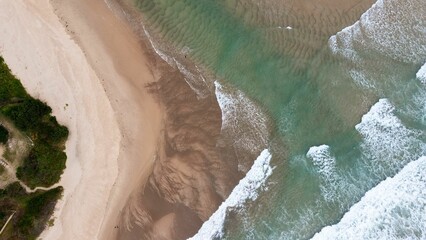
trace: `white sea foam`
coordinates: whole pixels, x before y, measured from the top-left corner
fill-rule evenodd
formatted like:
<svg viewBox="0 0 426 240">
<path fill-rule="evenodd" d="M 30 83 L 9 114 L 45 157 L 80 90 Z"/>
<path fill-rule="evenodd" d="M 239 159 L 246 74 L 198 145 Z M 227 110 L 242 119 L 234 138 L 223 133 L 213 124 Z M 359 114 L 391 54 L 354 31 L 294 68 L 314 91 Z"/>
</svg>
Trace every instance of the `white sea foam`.
<svg viewBox="0 0 426 240">
<path fill-rule="evenodd" d="M 348 71 L 352 79 L 360 86 L 365 87 L 371 89 L 376 87 L 374 83 L 370 81 L 369 80 L 369 79 L 364 71 L 356 69 L 352 69 Z"/>
<path fill-rule="evenodd" d="M 242 91 L 226 87 L 217 81 L 215 81 L 215 94 L 222 113 L 222 133 L 233 139 L 232 142 L 237 150 L 241 148 L 243 152 L 247 153 L 248 152 L 254 153 L 259 151 L 266 147 L 268 139 L 268 132 L 267 119 L 260 108 L 252 102 L 249 99 Z M 246 172 L 250 166 L 248 166 L 244 169 L 239 169 Z"/>
<path fill-rule="evenodd" d="M 223 90 L 223 86 L 217 81 L 214 82 L 215 86 L 215 92 L 217 100 L 222 112 L 222 130 L 227 127 L 227 126 L 237 124 L 233 121 L 236 121 L 235 112 L 235 105 L 236 100 L 229 94 L 228 94 Z"/>
<path fill-rule="evenodd" d="M 203 98 L 207 96 L 208 86 L 203 76 L 200 73 L 200 76 L 197 76 L 192 73 L 182 64 L 174 58 L 173 59 L 176 65 L 180 72 L 184 74 L 185 78 L 185 80 L 193 91 L 196 93 L 198 98 Z M 199 81 L 198 77 L 199 77 L 204 81 Z M 197 85 L 200 85 L 201 83 L 202 87 L 197 87 Z"/>
<path fill-rule="evenodd" d="M 423 16 L 426 11 L 426 5 L 423 0 L 407 0 L 402 3 L 398 0 L 377 0 L 369 10 L 364 13 L 358 21 L 351 26 L 345 28 L 330 38 L 328 44 L 331 51 L 339 60 L 340 63 L 347 68 L 347 72 L 356 84 L 363 88 L 370 89 L 374 89 L 382 96 L 391 85 L 388 83 L 401 81 L 397 73 L 390 65 L 400 61 L 412 64 L 423 64 L 426 58 L 426 18 Z M 340 58 L 346 59 L 343 62 Z"/>
<path fill-rule="evenodd" d="M 327 145 L 321 145 L 319 146 L 314 146 L 310 148 L 306 155 L 307 158 L 312 160 L 312 162 L 320 178 L 320 186 L 321 194 L 325 201 L 329 203 L 336 203 L 342 207 L 346 205 L 345 199 L 355 193 L 360 192 L 356 185 L 352 184 L 350 180 L 351 178 L 350 174 L 346 172 L 345 173 L 339 172 L 336 163 L 336 159 L 329 146 Z"/>
<path fill-rule="evenodd" d="M 416 74 L 416 77 L 421 83 L 426 85 L 426 62 L 419 70 Z"/>
<path fill-rule="evenodd" d="M 206 96 L 207 95 L 206 91 L 208 91 L 208 85 L 203 76 L 200 73 L 200 76 L 196 76 L 192 73 L 182 64 L 175 58 L 168 55 L 164 52 L 162 51 L 160 46 L 155 43 L 154 42 L 151 36 L 144 26 L 143 27 L 144 32 L 148 39 L 152 47 L 157 54 L 159 56 L 166 62 L 171 66 L 178 69 L 185 76 L 185 80 L 193 91 L 197 94 L 198 97 L 202 98 Z M 188 48 L 184 48 L 183 51 L 184 54 L 190 53 L 190 49 Z M 197 87 L 197 83 L 201 83 L 202 87 Z M 198 81 L 198 77 L 202 80 L 203 81 Z"/>
<path fill-rule="evenodd" d="M 245 202 L 249 200 L 254 201 L 258 196 L 258 190 L 264 186 L 267 179 L 272 173 L 273 168 L 269 165 L 271 158 L 271 154 L 266 148 L 255 161 L 253 165 L 246 175 L 233 190 L 227 199 L 220 205 L 218 209 L 202 226 L 198 233 L 190 239 L 195 240 L 206 240 L 215 238 L 219 238 L 223 236 L 223 228 L 228 210 L 229 208 L 235 209 L 242 208 Z"/>
<path fill-rule="evenodd" d="M 426 239 L 426 158 L 424 156 L 408 164 L 393 178 L 388 178 L 366 193 L 364 197 L 350 209 L 336 225 L 325 227 L 311 239 L 366 239 Z"/>
<path fill-rule="evenodd" d="M 423 0 L 406 0 L 402 5 L 400 1 L 392 0 L 378 0 L 372 7 L 361 16 L 360 20 L 351 26 L 344 29 L 330 38 L 329 44 L 332 49 L 353 57 L 354 51 L 354 44 L 360 44 L 365 48 L 379 50 L 384 54 L 395 59 L 411 63 L 420 64 L 426 54 L 426 18 L 423 16 L 426 11 L 426 5 Z"/>
<path fill-rule="evenodd" d="M 314 165 L 319 169 L 319 173 L 322 175 L 327 176 L 325 177 L 330 178 L 335 168 L 335 158 L 331 156 L 330 147 L 327 145 L 321 145 L 319 146 L 315 146 L 311 147 L 307 153 L 307 157 L 312 159 Z"/>
<path fill-rule="evenodd" d="M 232 89 L 233 91 L 228 90 L 221 84 L 217 81 L 215 81 L 215 93 L 219 104 L 222 111 L 222 120 L 224 128 L 238 124 L 239 115 L 245 115 L 246 120 L 255 120 L 260 124 L 260 128 L 265 130 L 261 132 L 265 132 L 267 128 L 266 123 L 266 118 L 262 112 L 260 108 L 250 101 L 246 95 L 241 91 L 236 89 Z"/>
<path fill-rule="evenodd" d="M 415 117 L 424 127 L 426 124 L 426 71 L 426 62 L 418 71 L 416 74 L 416 78 L 420 81 L 421 85 L 417 88 L 419 90 L 418 91 L 411 95 L 411 103 L 408 107 L 408 110 L 409 114 Z"/>
<path fill-rule="evenodd" d="M 158 44 L 155 44 L 151 36 L 147 30 L 146 29 L 144 25 L 142 24 L 144 32 L 148 39 L 152 47 L 157 54 L 158 55 L 166 62 L 170 65 L 176 67 L 174 59 L 170 57 L 162 51 L 160 50 L 159 46 L 156 45 Z"/>
<path fill-rule="evenodd" d="M 310 148 L 306 155 L 306 156 L 312 160 L 313 164 L 316 168 L 318 173 L 320 176 L 322 182 L 320 184 L 321 192 L 325 200 L 329 202 L 332 201 L 336 201 L 339 187 L 341 185 L 339 177 L 336 172 L 336 160 L 332 154 L 328 145 L 322 145 L 318 146 L 314 146 Z"/>
<path fill-rule="evenodd" d="M 373 172 L 377 174 L 387 173 L 391 170 L 396 171 L 413 159 L 417 158 L 422 155 L 426 154 L 426 147 L 424 142 L 420 140 L 422 133 L 418 131 L 409 129 L 405 127 L 399 118 L 395 114 L 395 109 L 388 99 L 380 99 L 376 104 L 372 106 L 369 112 L 362 117 L 362 122 L 355 126 L 356 130 L 362 135 L 363 139 L 361 146 L 364 156 L 368 161 L 370 165 L 374 166 Z"/>
</svg>

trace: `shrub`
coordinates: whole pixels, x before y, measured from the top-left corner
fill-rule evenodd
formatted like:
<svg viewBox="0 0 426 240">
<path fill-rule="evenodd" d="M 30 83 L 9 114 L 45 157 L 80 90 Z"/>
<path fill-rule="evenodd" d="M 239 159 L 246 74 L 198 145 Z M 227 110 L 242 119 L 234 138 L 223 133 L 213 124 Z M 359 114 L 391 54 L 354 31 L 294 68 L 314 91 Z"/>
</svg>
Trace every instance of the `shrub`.
<svg viewBox="0 0 426 240">
<path fill-rule="evenodd" d="M 17 169 L 17 177 L 27 183 L 29 187 L 33 188 L 38 186 L 42 186 L 47 187 L 52 185 L 59 181 L 60 177 L 63 172 L 64 167 L 65 169 L 66 156 L 64 152 L 58 149 L 47 144 L 39 143 L 34 146 L 29 155 L 24 161 L 23 165 Z"/>
<path fill-rule="evenodd" d="M 61 186 L 56 188 L 36 195 L 32 197 L 27 201 L 24 213 L 17 223 L 17 226 L 21 234 L 30 238 L 30 236 L 35 236 L 39 235 L 44 228 L 48 220 L 48 216 L 50 216 L 53 210 L 54 205 L 61 195 L 63 190 Z M 42 221 L 39 220 L 42 219 Z"/>
<path fill-rule="evenodd" d="M 64 152 L 64 143 L 69 133 L 67 128 L 59 124 L 54 116 L 51 116 L 52 109 L 43 102 L 28 95 L 20 82 L 10 71 L 1 56 L 0 58 L 0 115 L 3 115 L 12 121 L 16 127 L 30 137 L 34 144 L 33 148 L 31 149 L 28 157 L 24 159 L 23 164 L 17 170 L 17 177 L 29 186 L 33 188 L 39 186 L 48 187 L 58 182 L 65 167 L 66 155 Z M 35 239 L 43 230 L 52 213 L 57 200 L 63 191 L 62 186 L 51 190 L 27 194 L 20 184 L 16 182 L 4 189 L 0 189 L 0 222 L 6 221 L 11 212 L 16 211 L 13 221 L 7 227 L 10 231 L 3 232 L 2 239 Z M 0 125 L 0 142 L 5 143 L 9 134 L 5 128 Z"/>
<path fill-rule="evenodd" d="M 60 197 L 63 191 L 63 187 L 59 187 L 46 191 L 38 191 L 34 193 L 26 193 L 17 181 L 16 183 L 11 184 L 5 189 L 0 189 L 0 222 L 2 227 L 10 215 L 15 212 L 14 218 L 7 227 L 8 230 L 4 231 L 0 239 L 36 239 L 38 235 L 42 232 L 53 212 L 55 204 Z"/>
<path fill-rule="evenodd" d="M 64 143 L 69 133 L 67 128 L 59 124 L 54 116 L 51 115 L 52 109 L 43 102 L 28 95 L 18 79 L 13 76 L 2 58 L 0 56 L 0 113 L 12 121 L 18 129 L 27 134 L 33 142 L 34 146 L 29 155 L 23 162 L 23 165 L 17 169 L 17 177 L 31 187 L 42 186 L 48 187 L 58 182 L 65 166 L 66 156 L 64 152 Z M 0 142 L 7 141 L 7 137 L 3 136 L 0 128 Z"/>
<path fill-rule="evenodd" d="M 5 144 L 7 142 L 9 135 L 9 133 L 7 129 L 5 128 L 3 127 L 5 126 L 0 125 L 0 143 Z"/>
<path fill-rule="evenodd" d="M 10 70 L 4 61 L 4 60 L 0 55 L 0 104 L 6 101 L 13 100 L 21 98 L 25 98 L 29 95 L 25 92 L 25 90 L 21 83 L 17 80 L 13 74 L 11 74 Z"/>
<path fill-rule="evenodd" d="M 11 119 L 18 128 L 24 131 L 37 131 L 44 116 L 51 113 L 51 108 L 39 100 L 33 99 L 27 99 L 22 102 L 17 104 L 13 104 L 2 109 L 2 113 L 7 117 Z"/>
</svg>

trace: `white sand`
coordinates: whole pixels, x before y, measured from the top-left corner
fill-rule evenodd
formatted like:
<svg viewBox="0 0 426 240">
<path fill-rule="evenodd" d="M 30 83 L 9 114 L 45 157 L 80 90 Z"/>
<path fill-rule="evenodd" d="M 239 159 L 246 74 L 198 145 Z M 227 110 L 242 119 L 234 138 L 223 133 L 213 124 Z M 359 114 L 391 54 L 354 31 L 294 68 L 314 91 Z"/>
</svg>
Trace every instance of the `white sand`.
<svg viewBox="0 0 426 240">
<path fill-rule="evenodd" d="M 131 96 L 137 96 L 130 91 L 133 83 L 126 81 L 140 72 L 131 72 L 129 77 L 119 73 L 119 68 L 127 72 L 126 66 L 117 66 L 112 60 L 114 53 L 108 55 L 102 44 L 96 44 L 97 38 L 93 35 L 92 42 L 97 48 L 92 52 L 88 51 L 84 54 L 81 49 L 70 37 L 54 12 L 48 0 L 0 0 L 0 52 L 15 75 L 19 78 L 30 94 L 47 102 L 52 108 L 60 123 L 64 124 L 70 129 L 70 137 L 66 144 L 67 166 L 60 183 L 65 188 L 64 197 L 59 203 L 54 214 L 56 224 L 44 232 L 41 237 L 45 239 L 97 239 L 103 226 L 109 229 L 113 222 L 109 216 L 116 217 L 121 206 L 140 179 L 146 176 L 155 148 L 156 140 L 160 130 L 161 115 L 157 106 L 144 94 L 144 102 L 136 104 Z M 154 77 L 146 76 L 146 82 L 152 81 Z M 142 123 L 137 120 L 150 114 Z M 92 56 L 88 61 L 85 54 Z M 121 87 L 121 80 L 127 83 Z M 92 57 L 99 53 L 97 60 Z M 108 70 L 103 75 L 100 70 Z M 149 124 L 150 120 L 154 120 L 154 124 Z M 141 134 L 148 129 L 149 133 Z M 147 67 L 141 68 L 146 72 Z"/>
</svg>

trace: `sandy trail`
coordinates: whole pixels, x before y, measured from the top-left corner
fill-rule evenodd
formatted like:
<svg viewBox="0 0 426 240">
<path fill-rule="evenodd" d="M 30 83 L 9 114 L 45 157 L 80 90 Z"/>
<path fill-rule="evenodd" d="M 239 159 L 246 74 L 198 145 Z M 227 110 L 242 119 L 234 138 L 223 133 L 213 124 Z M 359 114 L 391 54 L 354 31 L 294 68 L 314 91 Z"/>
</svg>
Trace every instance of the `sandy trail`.
<svg viewBox="0 0 426 240">
<path fill-rule="evenodd" d="M 44 232 L 41 237 L 45 239 L 98 239 L 101 229 L 113 229 L 114 221 L 106 221 L 105 219 L 115 220 L 118 215 L 120 207 L 135 186 L 149 174 L 162 121 L 160 108 L 144 89 L 146 83 L 154 81 L 139 45 L 129 29 L 111 13 L 103 1 L 62 1 L 57 13 L 66 13 L 75 16 L 74 21 L 61 24 L 49 0 L 0 0 L 0 51 L 14 74 L 20 79 L 30 94 L 47 102 L 52 108 L 55 116 L 70 129 L 70 137 L 66 144 L 67 166 L 60 183 L 65 189 L 64 196 L 57 206 L 55 213 L 55 225 Z M 72 30 L 67 33 L 63 25 L 68 25 Z"/>
</svg>

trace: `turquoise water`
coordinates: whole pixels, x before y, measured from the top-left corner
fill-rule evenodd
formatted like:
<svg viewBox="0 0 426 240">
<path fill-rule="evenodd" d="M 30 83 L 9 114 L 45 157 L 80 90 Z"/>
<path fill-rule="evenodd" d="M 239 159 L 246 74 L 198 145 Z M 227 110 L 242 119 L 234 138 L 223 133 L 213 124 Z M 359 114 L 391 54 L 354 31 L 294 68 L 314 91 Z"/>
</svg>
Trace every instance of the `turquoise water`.
<svg viewBox="0 0 426 240">
<path fill-rule="evenodd" d="M 332 36 L 345 27 L 354 24 L 371 4 L 359 5 L 330 10 L 318 3 L 314 11 L 298 8 L 294 2 L 279 2 L 188 0 L 177 1 L 167 0 L 137 0 L 136 5 L 146 19 L 146 26 L 151 34 L 172 46 L 167 53 L 171 55 L 187 55 L 196 63 L 233 87 L 241 90 L 264 110 L 273 121 L 273 132 L 269 143 L 273 157 L 274 172 L 268 181 L 270 187 L 253 202 L 248 202 L 245 208 L 228 216 L 225 226 L 225 239 L 308 239 L 324 227 L 339 222 L 343 215 L 367 192 L 388 177 L 394 176 L 407 164 L 426 154 L 425 86 L 415 75 L 426 60 L 426 6 L 420 1 L 380 1 L 361 18 L 361 22 Z"/>
<path fill-rule="evenodd" d="M 310 37 L 319 42 L 326 42 L 328 36 L 319 35 L 309 32 L 305 33 L 303 29 L 293 35 L 289 33 L 280 33 L 277 40 L 268 37 L 278 29 L 269 30 L 256 26 L 250 26 L 242 19 L 236 17 L 224 6 L 224 2 L 206 1 L 140 1 L 138 7 L 147 15 L 148 21 L 153 23 L 153 27 L 166 39 L 172 39 L 177 49 L 185 47 L 191 49 L 190 55 L 204 66 L 213 71 L 219 77 L 228 81 L 265 107 L 272 117 L 278 122 L 284 119 L 286 126 L 278 126 L 277 130 L 286 135 L 287 144 L 294 145 L 295 149 L 305 148 L 314 144 L 319 144 L 341 132 L 348 130 L 352 126 L 345 123 L 345 112 L 336 111 L 332 99 L 323 96 L 335 90 L 321 86 L 328 73 L 333 70 L 335 63 L 322 61 L 328 56 L 322 53 L 323 49 L 316 49 L 310 46 L 308 42 L 304 44 L 304 37 Z M 351 94 L 356 99 L 362 98 L 363 93 L 354 88 L 352 82 L 339 82 L 339 88 Z M 296 38 L 302 42 L 292 46 L 293 38 Z M 310 68 L 310 65 L 320 65 L 321 67 Z M 281 51 L 276 51 L 278 47 L 285 48 Z M 306 58 L 306 54 L 313 57 Z M 289 117 L 296 114 L 300 116 Z"/>
</svg>

